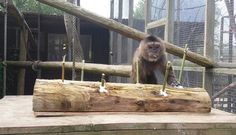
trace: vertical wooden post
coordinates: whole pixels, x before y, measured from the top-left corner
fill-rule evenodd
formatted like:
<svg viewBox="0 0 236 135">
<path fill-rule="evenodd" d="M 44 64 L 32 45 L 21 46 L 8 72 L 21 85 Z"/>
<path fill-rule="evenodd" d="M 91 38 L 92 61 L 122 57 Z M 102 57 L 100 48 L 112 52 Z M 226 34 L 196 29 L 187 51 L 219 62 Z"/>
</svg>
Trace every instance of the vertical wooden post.
<svg viewBox="0 0 236 135">
<path fill-rule="evenodd" d="M 123 35 L 119 34 L 117 36 L 117 63 L 120 64 L 121 64 L 122 60 L 122 36 Z M 122 23 L 122 18 L 123 14 L 122 16 L 123 6 L 123 0 L 119 0 L 119 6 L 118 11 L 119 9 L 118 14 L 118 22 Z M 121 78 L 119 77 L 117 77 L 117 82 L 121 82 Z"/>
<path fill-rule="evenodd" d="M 165 41 L 172 43 L 173 43 L 174 31 L 174 23 L 175 7 L 175 1 L 173 0 L 167 0 L 167 21 L 165 27 L 165 34 L 164 38 L 165 36 Z"/>
<path fill-rule="evenodd" d="M 41 4 L 42 3 L 38 2 L 38 14 L 37 18 L 38 16 L 37 21 L 37 31 L 38 35 L 37 48 L 37 60 L 38 60 L 42 59 L 39 57 L 41 57 L 40 54 L 41 51 L 40 50 L 41 46 L 40 48 L 41 42 L 41 19 L 40 14 L 41 8 Z M 41 69 L 39 69 L 37 73 L 37 78 L 41 78 Z"/>
<path fill-rule="evenodd" d="M 80 23 L 81 22 L 79 17 L 75 17 L 75 18 L 74 22 L 75 20 L 76 29 L 78 40 L 77 44 L 76 42 L 77 45 L 75 46 L 81 46 L 81 48 L 83 48 L 81 42 L 80 27 L 81 26 Z M 75 70 L 73 73 L 74 73 L 74 76 L 72 76 L 73 78 L 71 79 L 78 80 L 79 80 L 79 77 L 81 80 L 82 75 L 82 73 L 81 75 L 78 71 L 77 74 Z M 80 0 L 75 0 L 75 4 L 77 4 L 77 6 L 80 6 Z M 72 51 L 76 54 L 73 55 L 78 55 L 73 51 L 77 51 L 76 50 L 77 47 L 74 47 L 76 48 Z M 75 69 L 75 62 L 74 64 L 74 71 Z M 83 74 L 83 79 L 84 79 L 84 75 Z M 86 58 L 82 59 L 82 62 L 84 59 Z"/>
<path fill-rule="evenodd" d="M 177 0 L 176 3 L 177 10 L 176 11 L 176 28 L 177 34 L 176 32 L 175 36 L 177 39 L 176 45 L 177 44 L 179 46 L 180 30 L 180 16 L 181 2 L 180 1 L 182 0 Z"/>
<path fill-rule="evenodd" d="M 127 62 L 130 63 L 132 62 L 133 46 L 133 40 L 129 38 L 128 40 L 127 53 Z M 128 21 L 128 25 L 129 27 L 133 27 L 133 3 L 134 5 L 133 0 L 129 0 L 129 15 L 128 19 L 129 17 Z"/>
<path fill-rule="evenodd" d="M 170 43 L 173 43 L 174 37 L 174 23 L 175 7 L 175 0 L 166 0 L 167 2 L 167 16 L 166 19 L 167 17 L 166 21 L 167 19 L 166 23 L 165 28 L 164 40 Z M 168 59 L 171 60 L 172 60 L 172 58 L 171 54 L 168 54 Z"/>
<path fill-rule="evenodd" d="M 19 49 L 20 47 L 19 57 L 19 61 L 26 61 L 27 52 L 26 48 L 27 49 L 28 33 L 28 32 L 25 28 L 24 26 L 20 31 L 20 45 Z M 25 70 L 24 68 L 20 68 L 18 74 L 18 78 L 17 91 L 17 95 L 24 95 L 25 83 Z"/>
<path fill-rule="evenodd" d="M 114 46 L 113 48 L 114 44 L 114 32 L 110 30 L 109 35 L 110 33 L 109 44 L 109 63 L 112 64 L 113 64 L 113 60 L 114 56 L 113 58 L 114 53 L 113 55 L 113 50 Z M 110 19 L 114 19 L 114 0 L 111 0 L 110 3 Z M 109 76 L 109 81 L 114 82 L 116 78 L 112 76 Z"/>
<path fill-rule="evenodd" d="M 175 7 L 175 1 L 171 0 L 167 0 L 167 21 L 165 27 L 165 41 L 167 41 L 171 43 L 173 43 L 174 27 L 174 17 L 175 9 L 174 11 Z"/>
<path fill-rule="evenodd" d="M 220 61 L 223 61 L 223 38 L 224 32 L 223 34 L 224 26 L 224 17 L 221 18 L 221 23 L 220 32 L 221 30 L 220 35 Z"/>
<path fill-rule="evenodd" d="M 214 25 L 215 9 L 215 1 L 213 0 L 206 0 L 205 18 L 205 22 L 204 39 L 204 56 L 208 57 L 209 59 L 213 60 L 214 54 Z M 205 72 L 203 72 L 203 86 L 207 91 L 211 98 L 212 94 L 212 87 L 213 73 L 208 71 L 210 70 L 209 68 L 205 68 Z"/>
<path fill-rule="evenodd" d="M 110 46 L 110 51 L 109 56 L 110 64 L 113 64 L 113 47 L 114 43 L 113 45 L 114 41 L 113 43 L 114 40 L 113 33 L 114 35 L 113 31 L 110 31 L 110 38 L 109 42 Z M 114 19 L 114 0 L 111 0 L 110 3 L 110 19 Z"/>
<path fill-rule="evenodd" d="M 230 25 L 229 34 L 229 57 L 228 62 L 231 63 L 232 63 L 233 57 L 233 38 L 234 26 L 235 22 L 234 13 L 234 0 L 230 0 L 229 3 L 229 5 L 227 6 L 229 14 L 229 21 L 230 19 L 229 27 Z M 232 92 L 228 91 L 228 112 L 231 112 L 232 107 L 231 106 L 231 105 L 232 101 L 231 103 L 232 98 L 231 96 Z M 230 85 L 233 81 L 233 77 L 234 76 L 230 75 L 228 77 L 228 82 Z"/>
<path fill-rule="evenodd" d="M 7 60 L 7 35 L 8 19 L 8 0 L 5 0 L 4 3 L 5 12 L 4 17 L 4 62 L 8 61 Z M 4 66 L 3 73 L 3 92 L 2 96 L 4 97 L 6 95 L 7 87 L 7 81 L 6 83 L 7 75 L 7 68 L 8 67 Z"/>
<path fill-rule="evenodd" d="M 148 32 L 147 26 L 148 24 L 151 20 L 151 0 L 145 0 L 145 33 L 149 33 Z"/>
</svg>

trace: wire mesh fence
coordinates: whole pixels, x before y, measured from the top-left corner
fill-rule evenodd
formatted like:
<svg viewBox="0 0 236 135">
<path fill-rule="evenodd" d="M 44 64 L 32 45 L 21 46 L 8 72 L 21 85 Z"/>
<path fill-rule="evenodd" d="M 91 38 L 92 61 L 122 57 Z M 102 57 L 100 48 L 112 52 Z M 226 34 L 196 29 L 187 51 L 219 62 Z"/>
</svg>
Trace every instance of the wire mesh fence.
<svg viewBox="0 0 236 135">
<path fill-rule="evenodd" d="M 189 50 L 199 54 L 203 55 L 204 49 L 204 35 L 205 15 L 206 1 L 176 0 L 175 5 L 174 38 L 173 43 L 178 46 L 184 48 L 184 44 L 188 44 Z M 215 19 L 213 24 L 215 28 L 214 37 L 214 62 L 225 62 L 232 63 L 236 62 L 236 44 L 235 39 L 236 35 L 235 14 L 234 10 L 236 4 L 235 0 L 227 0 L 223 1 L 217 0 L 215 2 Z M 235 94 L 236 86 L 234 86 L 226 91 L 226 92 L 219 97 L 214 100 L 213 105 L 215 108 L 230 112 L 235 113 L 235 108 L 236 98 Z M 226 74 L 218 73 L 214 73 L 212 82 L 207 82 L 212 84 L 213 90 L 213 95 L 235 81 L 235 76 Z M 202 87 L 203 83 L 203 72 L 189 71 L 184 71 L 183 76 L 182 85 L 189 87 Z M 152 0 L 151 7 L 151 21 L 161 20 L 167 16 L 167 9 L 166 0 Z M 164 36 L 165 27 L 163 25 L 162 27 L 151 29 L 150 32 L 163 38 Z M 173 61 L 179 60 L 179 57 L 174 57 Z M 176 75 L 178 76 L 178 71 L 176 71 Z"/>
<path fill-rule="evenodd" d="M 216 0 L 215 5 L 215 19 L 214 46 L 214 60 L 217 62 L 221 62 L 232 63 L 236 62 L 236 38 L 235 12 L 234 10 L 236 6 L 236 1 L 234 0 L 223 0 L 225 1 Z M 234 75 L 219 73 L 214 73 L 213 78 L 214 80 L 212 81 L 213 87 L 213 94 L 216 93 L 221 90 L 226 89 L 227 89 L 224 93 L 214 100 L 213 105 L 213 107 L 229 112 L 234 113 L 236 113 L 236 106 L 235 108 L 236 100 L 236 84 L 233 86 L 232 84 L 236 82 L 236 76 Z"/>
</svg>

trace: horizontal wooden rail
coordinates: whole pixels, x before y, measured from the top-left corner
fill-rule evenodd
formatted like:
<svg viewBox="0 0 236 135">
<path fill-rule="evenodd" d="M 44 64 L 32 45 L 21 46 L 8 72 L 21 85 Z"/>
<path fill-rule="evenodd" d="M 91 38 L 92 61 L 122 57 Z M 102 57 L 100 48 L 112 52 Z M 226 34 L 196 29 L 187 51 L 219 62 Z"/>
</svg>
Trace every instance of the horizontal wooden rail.
<svg viewBox="0 0 236 135">
<path fill-rule="evenodd" d="M 126 77 L 130 77 L 131 67 L 130 65 L 113 65 L 99 64 L 85 63 L 84 66 L 84 71 L 88 72 L 93 73 L 99 74 L 104 73 L 107 75 L 121 76 Z M 58 69 L 62 68 L 62 62 L 43 62 L 35 61 L 37 62 L 25 61 L 6 61 L 6 65 L 8 66 L 12 66 L 22 68 L 29 68 L 38 69 L 36 68 L 43 69 Z M 72 68 L 72 62 L 65 62 L 65 69 L 67 70 L 71 70 Z M 83 64 L 78 62 L 76 62 L 75 67 L 76 70 L 80 70 L 82 68 Z"/>
<path fill-rule="evenodd" d="M 85 63 L 84 70 L 87 72 L 98 74 L 104 73 L 108 75 L 120 76 L 125 77 L 130 77 L 131 69 L 131 65 L 113 65 L 101 64 L 89 63 Z M 39 61 L 34 62 L 30 61 L 6 61 L 5 65 L 21 68 L 31 68 L 50 69 L 56 68 L 57 69 L 61 68 L 62 64 L 61 62 L 52 61 L 44 62 Z M 208 71 L 215 73 L 222 74 L 229 74 L 236 75 L 236 68 L 231 68 L 231 66 L 227 67 L 224 66 L 224 68 L 214 68 Z M 188 62 L 184 70 L 185 71 L 202 72 L 203 68 L 204 67 L 194 66 L 194 64 L 189 63 L 188 65 Z M 65 69 L 67 70 L 71 70 L 72 68 L 72 62 L 66 62 L 65 65 Z M 174 66 L 173 65 L 174 70 L 180 70 L 180 63 L 179 65 L 178 62 L 173 64 Z M 82 67 L 82 63 L 77 62 L 75 68 L 76 70 L 80 70 Z"/>
</svg>

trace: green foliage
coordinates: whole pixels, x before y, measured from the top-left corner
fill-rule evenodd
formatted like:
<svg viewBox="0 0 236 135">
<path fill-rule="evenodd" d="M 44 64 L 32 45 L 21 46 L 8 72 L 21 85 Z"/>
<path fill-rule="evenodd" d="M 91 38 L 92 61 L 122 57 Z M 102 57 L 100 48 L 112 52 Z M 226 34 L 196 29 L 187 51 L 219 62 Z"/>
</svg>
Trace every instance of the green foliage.
<svg viewBox="0 0 236 135">
<path fill-rule="evenodd" d="M 18 9 L 22 12 L 33 12 L 38 13 L 38 12 L 43 14 L 56 15 L 62 15 L 63 13 L 63 12 L 57 9 L 46 5 L 38 2 L 35 0 L 13 0 L 14 3 Z"/>
<path fill-rule="evenodd" d="M 135 6 L 134 17 L 134 18 L 139 19 L 145 19 L 145 13 L 144 15 L 145 12 L 144 11 L 145 7 L 144 9 L 145 1 L 146 0 L 139 0 L 138 4 Z"/>
</svg>

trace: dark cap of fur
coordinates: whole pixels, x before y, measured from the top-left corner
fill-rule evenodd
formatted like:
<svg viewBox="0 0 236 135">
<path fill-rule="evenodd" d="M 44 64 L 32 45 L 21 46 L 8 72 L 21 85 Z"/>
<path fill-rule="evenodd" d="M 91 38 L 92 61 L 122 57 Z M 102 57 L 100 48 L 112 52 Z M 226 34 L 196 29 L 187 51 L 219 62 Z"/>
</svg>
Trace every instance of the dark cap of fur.
<svg viewBox="0 0 236 135">
<path fill-rule="evenodd" d="M 147 42 L 148 40 L 148 42 L 152 41 L 156 41 L 161 42 L 161 39 L 158 37 L 154 35 L 148 35 L 147 38 L 146 36 L 144 40 Z"/>
</svg>

